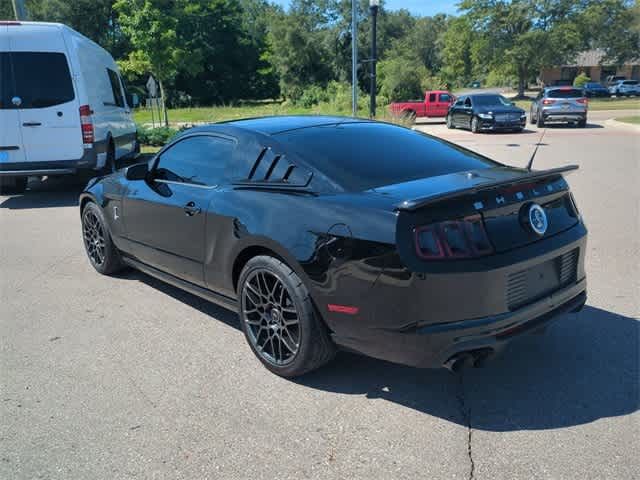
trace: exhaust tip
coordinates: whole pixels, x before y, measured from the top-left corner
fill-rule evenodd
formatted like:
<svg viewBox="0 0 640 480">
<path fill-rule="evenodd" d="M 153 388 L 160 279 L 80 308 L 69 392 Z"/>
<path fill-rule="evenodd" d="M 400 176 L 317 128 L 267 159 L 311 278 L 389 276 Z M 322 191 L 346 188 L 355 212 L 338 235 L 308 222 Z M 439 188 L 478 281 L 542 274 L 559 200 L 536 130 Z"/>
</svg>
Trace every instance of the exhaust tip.
<svg viewBox="0 0 640 480">
<path fill-rule="evenodd" d="M 463 368 L 468 367 L 480 368 L 484 366 L 487 360 L 494 354 L 494 350 L 491 348 L 484 348 L 480 349 L 472 350 L 458 353 L 449 358 L 442 366 L 453 373 L 459 373 Z"/>
</svg>

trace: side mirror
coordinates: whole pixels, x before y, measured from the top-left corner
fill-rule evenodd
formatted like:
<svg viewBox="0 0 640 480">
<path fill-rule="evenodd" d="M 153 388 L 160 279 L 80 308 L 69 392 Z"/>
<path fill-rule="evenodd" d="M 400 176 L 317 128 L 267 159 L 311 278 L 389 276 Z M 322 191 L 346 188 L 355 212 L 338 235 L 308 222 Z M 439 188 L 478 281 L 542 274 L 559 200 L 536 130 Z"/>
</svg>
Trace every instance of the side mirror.
<svg viewBox="0 0 640 480">
<path fill-rule="evenodd" d="M 138 95 L 134 93 L 133 94 L 127 93 L 126 96 L 127 103 L 131 108 L 135 108 L 139 107 L 140 104 Z"/>
<path fill-rule="evenodd" d="M 149 168 L 147 162 L 143 163 L 139 163 L 127 167 L 125 175 L 127 180 L 135 181 L 140 180 L 145 180 L 149 173 Z"/>
</svg>

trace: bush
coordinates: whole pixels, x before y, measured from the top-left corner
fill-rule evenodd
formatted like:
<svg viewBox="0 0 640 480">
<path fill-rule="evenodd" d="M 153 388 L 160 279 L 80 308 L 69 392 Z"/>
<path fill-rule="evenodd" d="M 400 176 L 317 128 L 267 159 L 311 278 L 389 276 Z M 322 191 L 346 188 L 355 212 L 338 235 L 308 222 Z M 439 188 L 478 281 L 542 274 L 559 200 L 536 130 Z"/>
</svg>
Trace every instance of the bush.
<svg viewBox="0 0 640 480">
<path fill-rule="evenodd" d="M 169 127 L 147 128 L 143 126 L 138 126 L 137 133 L 139 142 L 144 145 L 157 146 L 163 146 L 178 133 L 178 130 Z"/>
<path fill-rule="evenodd" d="M 582 72 L 574 79 L 573 86 L 577 88 L 581 88 L 587 83 L 591 81 L 591 78 L 588 76 L 583 72 Z"/>
</svg>

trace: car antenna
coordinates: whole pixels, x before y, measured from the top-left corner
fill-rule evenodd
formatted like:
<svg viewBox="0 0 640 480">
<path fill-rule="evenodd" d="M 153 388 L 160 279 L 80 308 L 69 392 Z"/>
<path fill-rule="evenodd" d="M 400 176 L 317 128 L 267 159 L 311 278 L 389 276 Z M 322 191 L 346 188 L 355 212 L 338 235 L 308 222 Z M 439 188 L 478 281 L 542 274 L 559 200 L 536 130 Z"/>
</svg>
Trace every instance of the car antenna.
<svg viewBox="0 0 640 480">
<path fill-rule="evenodd" d="M 540 138 L 528 163 L 526 167 L 528 171 L 531 171 L 533 163 L 539 147 L 546 133 L 547 129 L 545 128 Z"/>
</svg>

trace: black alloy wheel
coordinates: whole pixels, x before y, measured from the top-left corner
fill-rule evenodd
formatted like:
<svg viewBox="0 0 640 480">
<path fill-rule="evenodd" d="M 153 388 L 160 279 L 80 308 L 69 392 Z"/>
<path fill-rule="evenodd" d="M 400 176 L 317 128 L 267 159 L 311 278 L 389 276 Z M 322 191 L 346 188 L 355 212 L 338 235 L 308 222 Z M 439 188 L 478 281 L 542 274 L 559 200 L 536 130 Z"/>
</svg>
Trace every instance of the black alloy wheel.
<svg viewBox="0 0 640 480">
<path fill-rule="evenodd" d="M 257 256 L 248 262 L 240 276 L 239 284 L 239 313 L 243 331 L 253 352 L 269 370 L 281 376 L 290 377 L 298 376 L 315 369 L 327 362 L 333 357 L 335 350 L 326 330 L 314 308 L 307 290 L 296 273 L 285 264 L 276 258 L 267 256 Z"/>
<path fill-rule="evenodd" d="M 114 273 L 124 267 L 119 252 L 113 243 L 105 221 L 104 216 L 100 208 L 94 203 L 90 202 L 85 207 L 82 214 L 82 223 L 83 241 L 87 255 L 91 264 L 99 273 L 107 275 Z"/>
</svg>

